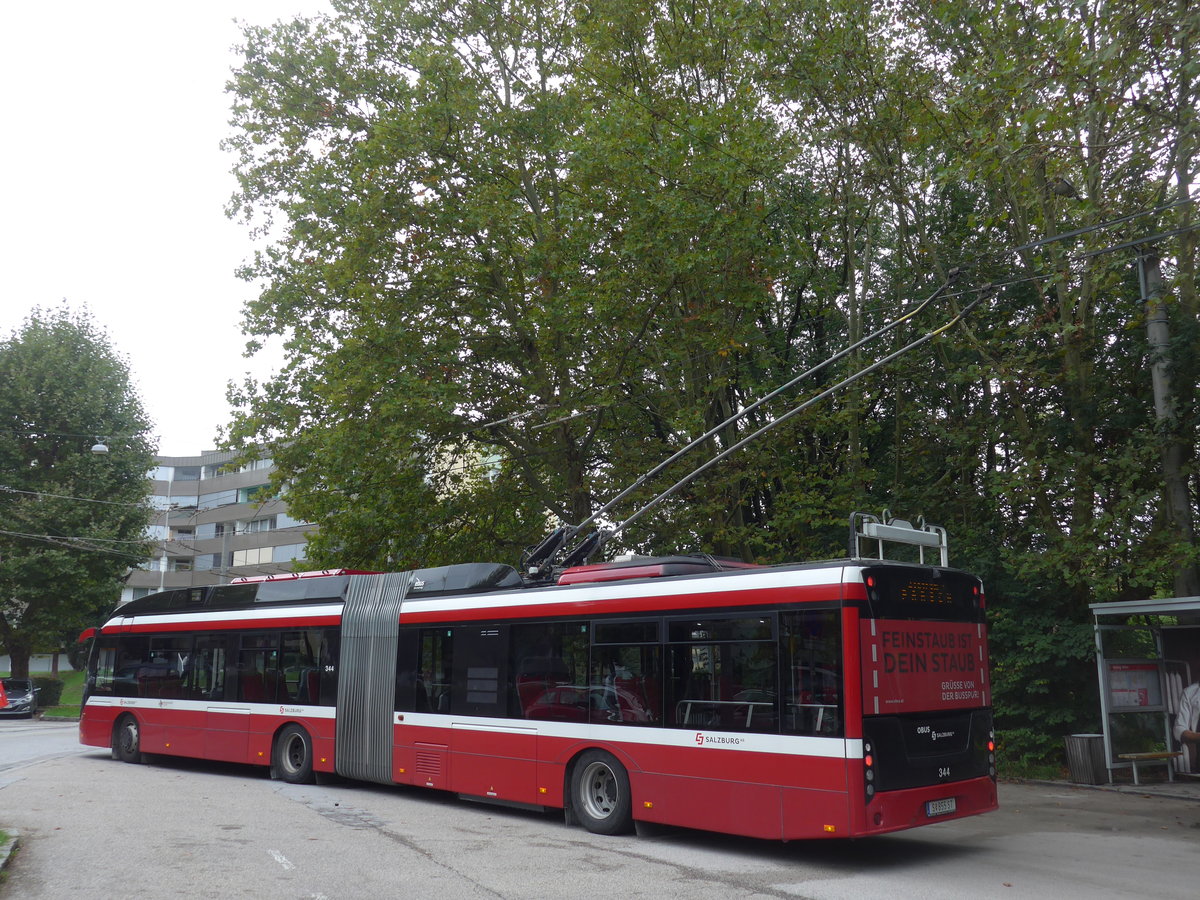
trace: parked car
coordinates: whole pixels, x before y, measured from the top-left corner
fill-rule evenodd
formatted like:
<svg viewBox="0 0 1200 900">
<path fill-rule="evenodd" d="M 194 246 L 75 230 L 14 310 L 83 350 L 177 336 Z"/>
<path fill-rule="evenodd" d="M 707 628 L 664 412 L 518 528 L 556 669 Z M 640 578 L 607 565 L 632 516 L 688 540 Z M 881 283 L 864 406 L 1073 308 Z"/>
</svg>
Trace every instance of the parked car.
<svg viewBox="0 0 1200 900">
<path fill-rule="evenodd" d="M 7 706 L 0 707 L 0 717 L 22 717 L 31 718 L 37 707 L 37 696 L 39 691 L 30 679 L 16 678 L 2 678 L 4 693 L 8 701 Z"/>
</svg>

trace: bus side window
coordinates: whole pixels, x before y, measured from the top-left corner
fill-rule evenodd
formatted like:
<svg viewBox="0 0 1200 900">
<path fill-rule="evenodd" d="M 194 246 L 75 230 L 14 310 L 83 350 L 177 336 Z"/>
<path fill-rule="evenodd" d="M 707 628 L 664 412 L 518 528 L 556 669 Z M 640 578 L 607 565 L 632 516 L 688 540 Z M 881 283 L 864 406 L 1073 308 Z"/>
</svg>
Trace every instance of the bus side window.
<svg viewBox="0 0 1200 900">
<path fill-rule="evenodd" d="M 141 635 L 118 635 L 112 683 L 112 696 L 133 698 L 143 696 L 142 689 L 144 682 L 138 678 L 139 673 L 150 664 L 149 638 Z"/>
<path fill-rule="evenodd" d="M 394 707 L 396 711 L 423 712 L 431 711 L 427 688 L 420 669 L 420 639 L 419 628 L 401 627 L 398 637 L 398 654 L 396 670 L 396 694 Z"/>
<path fill-rule="evenodd" d="M 675 727 L 778 733 L 777 644 L 773 637 L 773 615 L 760 615 L 669 620 L 668 626 L 669 704 L 667 708 L 670 725 Z"/>
<path fill-rule="evenodd" d="M 590 721 L 594 723 L 656 725 L 661 724 L 661 647 L 656 644 L 625 646 L 593 646 L 588 690 L 589 696 Z"/>
<path fill-rule="evenodd" d="M 507 670 L 508 646 L 508 625 L 470 625 L 454 628 L 455 638 L 458 648 L 460 663 L 452 669 L 452 706 L 455 713 L 505 717 L 508 710 Z"/>
<path fill-rule="evenodd" d="M 588 626 L 586 622 L 567 622 L 520 624 L 511 627 L 511 647 L 509 665 L 512 680 L 509 699 L 509 714 L 514 717 L 566 721 L 587 721 L 586 691 L 584 685 L 586 678 L 588 651 Z"/>
<path fill-rule="evenodd" d="M 141 688 L 140 695 L 167 699 L 180 699 L 186 696 L 192 656 L 192 635 L 177 635 L 152 637 L 150 641 L 150 664 L 141 668 L 137 676 Z"/>
<path fill-rule="evenodd" d="M 340 628 L 322 628 L 320 639 L 320 649 L 317 667 L 317 685 L 313 685 L 310 677 L 310 691 L 314 698 L 311 702 L 324 706 L 333 707 L 337 705 L 338 682 L 338 670 L 340 647 Z"/>
<path fill-rule="evenodd" d="M 413 674 L 414 679 L 421 682 L 429 712 L 446 713 L 451 712 L 451 688 L 453 677 L 453 630 L 445 627 L 423 629 L 419 630 L 417 667 Z"/>
<path fill-rule="evenodd" d="M 96 647 L 93 658 L 95 665 L 91 676 L 90 693 L 108 696 L 114 695 L 115 689 L 115 677 L 118 649 L 115 643 Z"/>
<path fill-rule="evenodd" d="M 275 702 L 278 685 L 278 633 L 264 634 L 243 634 L 237 663 L 238 679 L 238 699 L 245 702 Z"/>
<path fill-rule="evenodd" d="M 223 635 L 198 635 L 191 665 L 188 696 L 194 699 L 219 700 L 224 699 L 224 693 L 227 638 Z"/>
<path fill-rule="evenodd" d="M 294 702 L 308 704 L 317 704 L 320 693 L 320 680 L 319 659 L 322 631 L 316 628 L 303 631 L 283 632 L 280 659 L 282 671 L 281 675 L 279 701 Z"/>
<path fill-rule="evenodd" d="M 841 618 L 838 609 L 787 613 L 780 616 L 780 649 L 784 664 L 784 731 L 788 733 L 827 736 L 841 736 L 843 719 Z"/>
</svg>

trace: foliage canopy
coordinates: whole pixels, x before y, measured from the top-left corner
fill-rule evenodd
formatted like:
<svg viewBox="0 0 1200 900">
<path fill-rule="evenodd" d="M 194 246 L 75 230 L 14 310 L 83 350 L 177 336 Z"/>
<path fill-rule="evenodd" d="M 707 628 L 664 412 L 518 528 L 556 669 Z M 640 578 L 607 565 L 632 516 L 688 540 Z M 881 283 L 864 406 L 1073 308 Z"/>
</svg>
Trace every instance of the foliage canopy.
<svg viewBox="0 0 1200 900">
<path fill-rule="evenodd" d="M 285 336 L 289 361 L 276 378 L 232 392 L 241 409 L 231 441 L 268 443 L 297 514 L 322 524 L 310 554 L 318 564 L 394 567 L 516 556 L 554 521 L 577 522 L 673 451 L 789 378 L 908 310 L 960 265 L 968 276 L 943 311 L 992 281 L 1004 288 L 969 324 L 794 421 L 707 474 L 621 536 L 627 550 L 697 550 L 774 561 L 842 553 L 847 512 L 890 506 L 949 527 L 958 564 L 986 577 L 996 618 L 997 700 L 1011 718 L 1036 723 L 1019 751 L 1033 753 L 1093 710 L 1086 650 L 1079 637 L 1090 601 L 1160 594 L 1197 565 L 1195 534 L 1163 512 L 1163 448 L 1175 446 L 1195 513 L 1197 298 L 1190 190 L 1196 171 L 1196 10 L 1187 4 L 1115 6 L 780 0 L 585 4 L 499 0 L 337 0 L 333 17 L 247 29 L 243 64 L 231 84 L 240 189 L 230 208 L 266 240 L 244 274 L 266 285 L 245 316 L 250 336 Z M 1160 232 L 1172 324 L 1173 417 L 1156 420 L 1133 251 L 1118 244 Z M 929 316 L 801 388 L 814 392 L 935 324 Z M 706 450 L 715 454 L 782 412 L 798 393 L 719 431 Z M 619 520 L 666 483 L 637 490 Z"/>
</svg>

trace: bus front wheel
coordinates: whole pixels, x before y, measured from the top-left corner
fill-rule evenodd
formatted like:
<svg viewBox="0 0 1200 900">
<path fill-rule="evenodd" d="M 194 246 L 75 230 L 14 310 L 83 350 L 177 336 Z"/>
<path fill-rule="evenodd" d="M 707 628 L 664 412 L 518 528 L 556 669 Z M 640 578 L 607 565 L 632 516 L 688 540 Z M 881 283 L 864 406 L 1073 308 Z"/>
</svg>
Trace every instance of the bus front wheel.
<svg viewBox="0 0 1200 900">
<path fill-rule="evenodd" d="M 143 757 L 140 748 L 140 727 L 136 718 L 132 715 L 125 715 L 118 722 L 114 730 L 112 750 L 113 758 L 129 763 L 142 763 Z"/>
<path fill-rule="evenodd" d="M 307 784 L 313 782 L 313 755 L 311 738 L 305 729 L 295 724 L 290 724 L 281 731 L 275 742 L 273 757 L 273 769 L 276 776 L 290 784 Z"/>
<path fill-rule="evenodd" d="M 577 762 L 572 774 L 572 804 L 574 813 L 587 830 L 597 834 L 614 835 L 628 832 L 632 825 L 632 809 L 630 783 L 626 770 L 611 754 L 598 750 L 591 750 L 584 753 Z"/>
</svg>

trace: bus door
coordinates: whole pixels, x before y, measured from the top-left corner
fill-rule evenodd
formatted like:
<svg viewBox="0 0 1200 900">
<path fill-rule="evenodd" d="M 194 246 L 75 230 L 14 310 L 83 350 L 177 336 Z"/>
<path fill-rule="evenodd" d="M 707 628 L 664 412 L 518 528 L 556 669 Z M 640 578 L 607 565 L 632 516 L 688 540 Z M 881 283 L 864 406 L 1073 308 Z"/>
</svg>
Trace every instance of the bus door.
<svg viewBox="0 0 1200 900">
<path fill-rule="evenodd" d="M 453 680 L 451 687 L 451 780 L 454 790 L 474 796 L 497 797 L 533 802 L 536 796 L 537 750 L 537 726 L 513 721 L 496 722 L 509 716 L 508 664 L 509 626 L 469 626 L 455 628 Z"/>
<path fill-rule="evenodd" d="M 203 718 L 198 716 L 191 701 L 194 696 L 191 690 L 193 643 L 191 635 L 165 634 L 128 642 L 133 655 L 139 659 L 132 669 L 138 697 L 151 699 L 151 704 L 140 704 L 144 716 L 140 741 L 142 750 L 146 752 L 198 757 L 202 753 L 203 733 Z"/>
<path fill-rule="evenodd" d="M 228 691 L 227 671 L 230 660 L 230 638 L 225 635 L 201 635 L 196 638 L 193 674 L 194 691 L 205 703 L 205 736 L 204 757 L 212 759 L 240 762 L 247 762 L 249 724 L 251 709 L 249 704 L 235 702 L 237 698 Z"/>
</svg>

